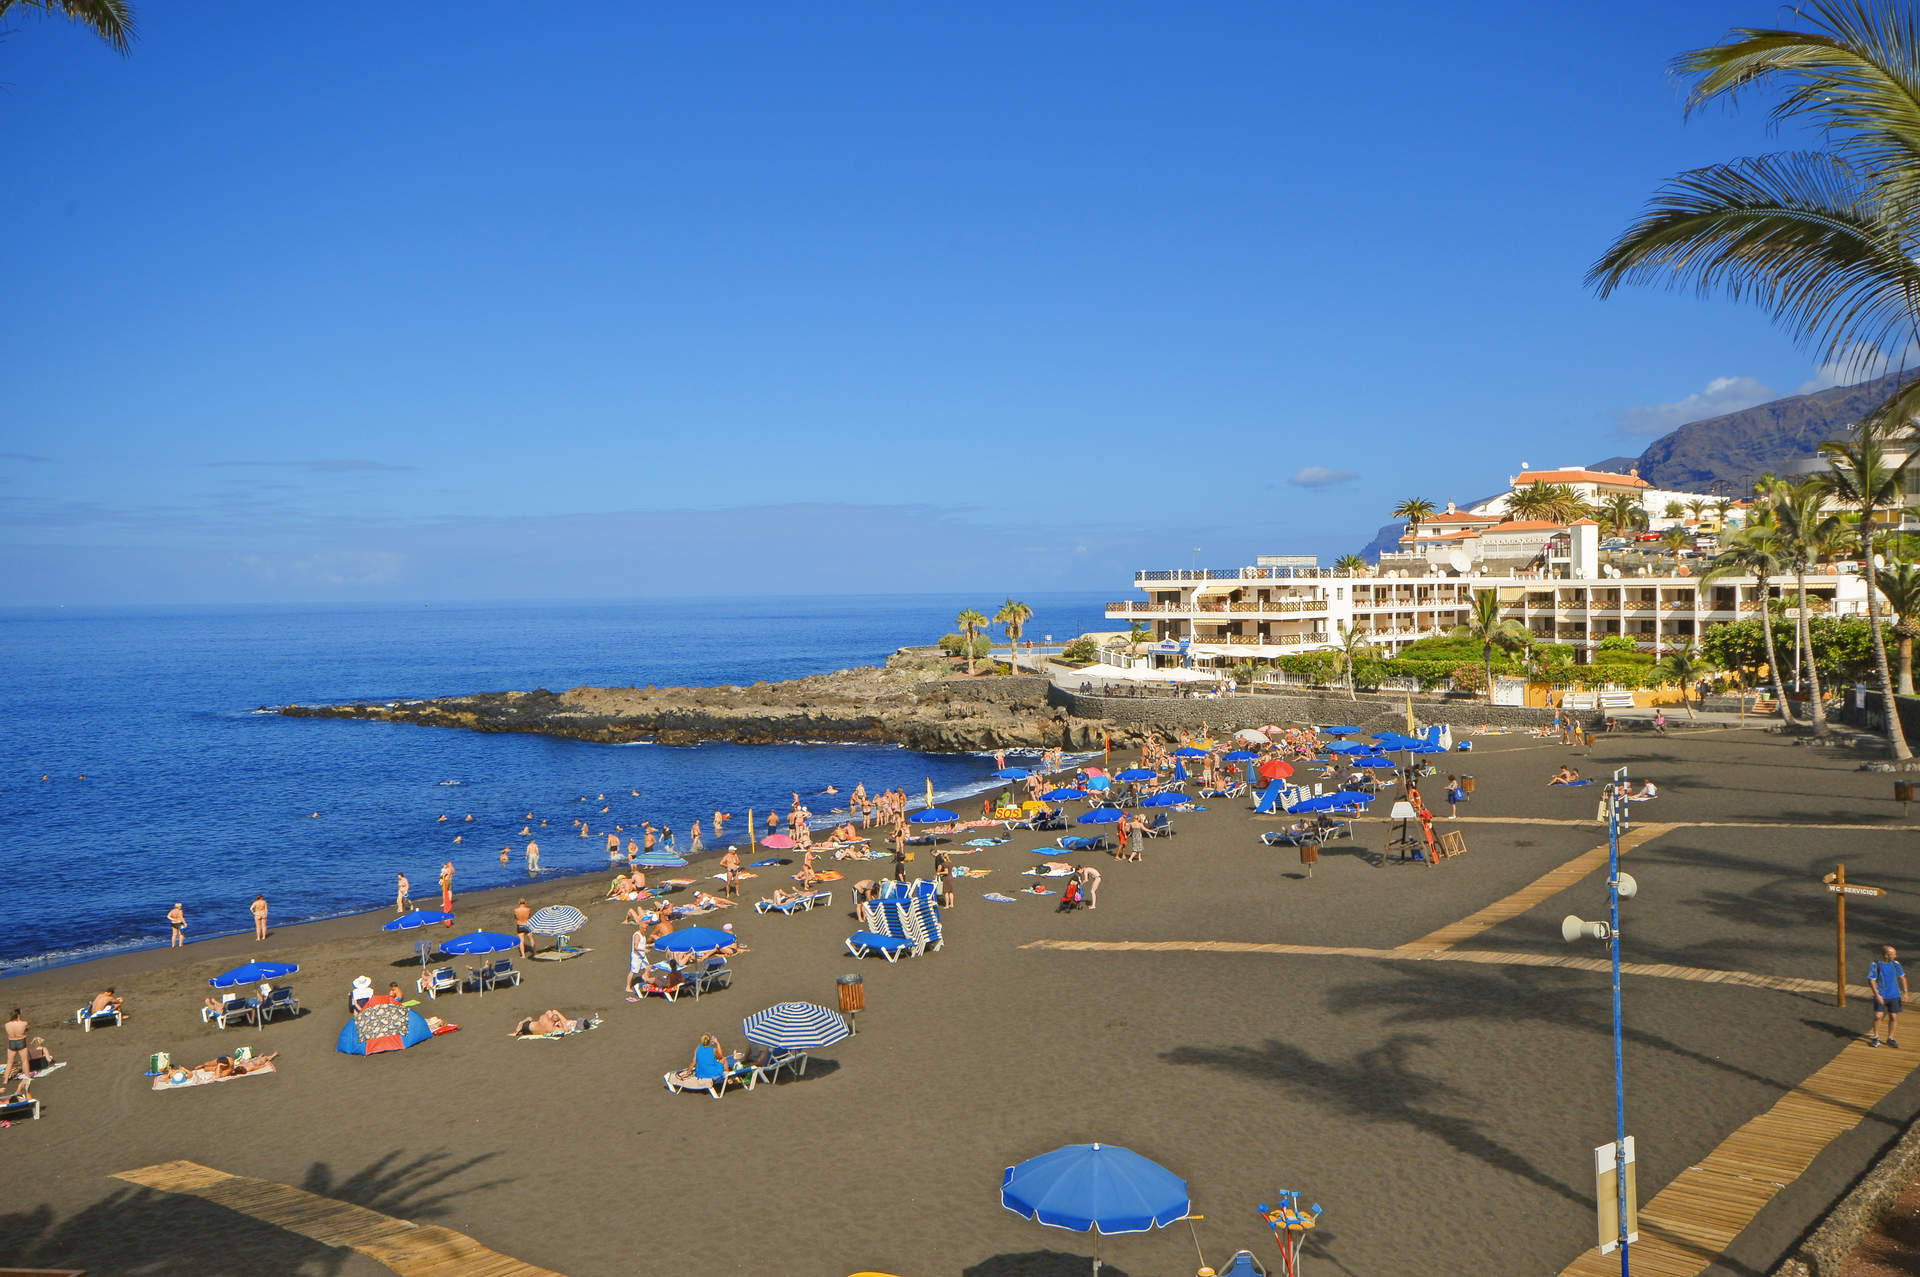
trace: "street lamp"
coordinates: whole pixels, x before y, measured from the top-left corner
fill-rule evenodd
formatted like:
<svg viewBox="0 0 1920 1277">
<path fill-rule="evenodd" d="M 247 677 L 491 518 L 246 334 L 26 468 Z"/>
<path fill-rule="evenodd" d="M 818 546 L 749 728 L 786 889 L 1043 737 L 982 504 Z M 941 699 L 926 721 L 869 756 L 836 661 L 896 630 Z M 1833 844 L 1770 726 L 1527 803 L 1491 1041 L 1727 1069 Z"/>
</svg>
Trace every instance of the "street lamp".
<svg viewBox="0 0 1920 1277">
<path fill-rule="evenodd" d="M 1625 1123 L 1619 902 L 1637 894 L 1637 882 L 1619 869 L 1619 836 L 1629 825 L 1626 794 L 1627 768 L 1616 769 L 1603 797 L 1608 828 L 1609 870 L 1609 914 L 1607 922 L 1588 922 L 1572 914 L 1564 918 L 1561 929 L 1564 941 L 1571 943 L 1583 939 L 1603 940 L 1609 947 L 1612 982 L 1612 1033 L 1615 1099 L 1615 1139 L 1612 1150 L 1615 1203 L 1615 1233 L 1611 1239 L 1601 1236 L 1601 1252 L 1619 1248 L 1622 1277 L 1630 1273 L 1629 1246 L 1638 1233 L 1632 1232 L 1629 1199 L 1629 1146 Z"/>
</svg>

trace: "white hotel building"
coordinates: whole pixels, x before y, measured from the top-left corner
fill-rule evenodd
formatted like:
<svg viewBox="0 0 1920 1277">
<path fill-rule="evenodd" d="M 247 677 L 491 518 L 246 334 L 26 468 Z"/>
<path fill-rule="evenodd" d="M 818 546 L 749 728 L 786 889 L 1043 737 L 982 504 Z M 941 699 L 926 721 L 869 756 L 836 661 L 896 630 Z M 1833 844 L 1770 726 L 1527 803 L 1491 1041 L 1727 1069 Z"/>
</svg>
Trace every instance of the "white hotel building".
<svg viewBox="0 0 1920 1277">
<path fill-rule="evenodd" d="M 1139 571 L 1134 582 L 1145 600 L 1110 602 L 1105 609 L 1109 620 L 1146 625 L 1152 646 L 1141 649 L 1152 663 L 1224 666 L 1339 646 L 1342 627 L 1352 627 L 1388 656 L 1417 639 L 1440 635 L 1465 622 L 1475 593 L 1497 592 L 1503 615 L 1520 622 L 1540 641 L 1572 645 L 1587 659 L 1603 638 L 1623 635 L 1656 656 L 1688 645 L 1709 626 L 1751 616 L 1762 607 L 1756 581 L 1750 577 L 1722 577 L 1702 588 L 1697 569 L 1666 575 L 1640 575 L 1600 562 L 1598 526 L 1584 520 L 1534 537 L 1539 549 L 1530 566 L 1494 570 L 1489 561 L 1463 555 L 1440 566 L 1413 555 L 1389 556 L 1384 570 L 1355 576 L 1318 567 L 1311 557 L 1262 557 L 1255 566 L 1233 569 Z M 1808 575 L 1809 611 L 1817 614 L 1865 614 L 1865 581 L 1855 572 L 1823 567 Z M 1792 600 L 1796 583 L 1790 578 L 1768 582 L 1772 596 Z"/>
</svg>

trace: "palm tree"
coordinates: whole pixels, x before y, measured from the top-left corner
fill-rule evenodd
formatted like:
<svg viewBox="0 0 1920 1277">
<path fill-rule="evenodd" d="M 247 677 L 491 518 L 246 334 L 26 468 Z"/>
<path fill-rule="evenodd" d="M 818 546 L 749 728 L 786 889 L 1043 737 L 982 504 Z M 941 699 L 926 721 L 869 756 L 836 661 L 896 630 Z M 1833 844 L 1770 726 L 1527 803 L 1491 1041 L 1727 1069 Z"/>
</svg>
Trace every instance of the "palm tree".
<svg viewBox="0 0 1920 1277">
<path fill-rule="evenodd" d="M 1725 532 L 1728 517 L 1737 504 L 1732 498 L 1723 497 L 1714 502 L 1713 507 L 1715 511 L 1718 531 Z"/>
<path fill-rule="evenodd" d="M 1691 498 L 1685 504 L 1686 508 L 1689 513 L 1691 522 L 1698 523 L 1709 503 L 1704 498 Z"/>
<path fill-rule="evenodd" d="M 976 635 L 989 624 L 986 617 L 976 610 L 969 608 L 961 612 L 956 619 L 956 627 L 963 633 L 967 662 L 967 671 L 970 676 L 975 673 L 975 656 L 974 651 Z"/>
<path fill-rule="evenodd" d="M 1392 517 L 1403 519 L 1407 522 L 1409 535 L 1417 539 L 1420 524 L 1428 517 L 1437 512 L 1434 503 L 1423 498 L 1411 498 L 1402 501 L 1391 510 Z"/>
<path fill-rule="evenodd" d="M 1148 626 L 1142 622 L 1135 621 L 1131 624 L 1128 636 L 1129 655 L 1137 655 L 1139 645 L 1151 636 L 1151 632 Z"/>
<path fill-rule="evenodd" d="M 1724 541 L 1725 547 L 1707 566 L 1700 579 L 1700 589 L 1720 577 L 1752 575 L 1755 579 L 1760 602 L 1759 621 L 1767 664 L 1774 687 L 1775 701 L 1783 724 L 1790 726 L 1797 723 L 1787 699 L 1781 668 L 1775 648 L 1770 605 L 1771 591 L 1770 580 L 1785 570 L 1788 560 L 1770 516 L 1766 510 L 1756 510 L 1743 527 Z"/>
<path fill-rule="evenodd" d="M 1550 486 L 1535 480 L 1515 487 L 1506 500 L 1505 512 L 1508 519 L 1516 521 L 1534 520 L 1544 518 L 1551 503 Z"/>
<path fill-rule="evenodd" d="M 1879 679 L 1891 755 L 1897 762 L 1911 759 L 1900 721 L 1886 650 L 1876 577 L 1872 527 L 1876 510 L 1898 508 L 1909 465 L 1915 454 L 1909 453 L 1894 464 L 1883 445 L 1880 427 L 1875 423 L 1862 424 L 1852 444 L 1828 442 L 1819 449 L 1830 470 L 1823 478 L 1824 489 L 1839 502 L 1859 512 L 1857 539 L 1861 549 L 1876 673 Z M 1905 389 L 1896 392 L 1890 403 L 1908 394 Z"/>
<path fill-rule="evenodd" d="M 1358 701 L 1354 678 L 1355 661 L 1371 649 L 1370 640 L 1362 633 L 1353 628 L 1343 620 L 1338 627 L 1338 655 L 1351 700 Z"/>
<path fill-rule="evenodd" d="M 1911 563 L 1896 563 L 1886 568 L 1879 577 L 1879 587 L 1886 600 L 1898 646 L 1898 690 L 1901 695 L 1914 696 L 1912 661 L 1915 637 L 1920 637 L 1920 569 Z"/>
<path fill-rule="evenodd" d="M 1359 554 L 1349 553 L 1335 560 L 1333 564 L 1333 569 L 1338 572 L 1344 572 L 1350 575 L 1365 575 L 1369 567 L 1367 561 Z"/>
<path fill-rule="evenodd" d="M 1675 556 L 1677 561 L 1682 551 L 1692 544 L 1692 536 L 1683 527 L 1672 527 L 1662 534 L 1661 541 Z"/>
<path fill-rule="evenodd" d="M 994 622 L 1002 625 L 1008 637 L 1013 668 L 1017 671 L 1019 667 L 1018 656 L 1018 643 L 1025 624 L 1032 616 L 1032 609 L 1023 603 L 1009 597 L 1001 606 L 993 618 Z"/>
<path fill-rule="evenodd" d="M 1603 530 L 1614 536 L 1624 536 L 1632 534 L 1645 524 L 1646 518 L 1644 507 L 1638 499 L 1627 493 L 1616 493 L 1603 503 L 1599 512 Z"/>
<path fill-rule="evenodd" d="M 0 20 L 4 20 L 12 11 L 36 11 L 48 14 L 58 14 L 91 30 L 116 52 L 124 56 L 130 52 L 131 43 L 137 36 L 137 28 L 130 5 L 124 0 L 0 0 Z"/>
<path fill-rule="evenodd" d="M 1771 493 L 1771 511 L 1780 542 L 1796 575 L 1797 644 L 1804 653 L 1810 681 L 1810 718 L 1816 738 L 1830 736 L 1807 615 L 1806 572 L 1834 544 L 1839 521 L 1824 510 L 1823 484 L 1809 478 L 1795 483 L 1780 482 Z"/>
<path fill-rule="evenodd" d="M 1501 617 L 1498 591 L 1484 590 L 1473 593 L 1471 608 L 1464 626 L 1470 637 L 1481 642 L 1487 694 L 1490 703 L 1493 695 L 1493 658 L 1496 647 L 1510 652 L 1524 648 L 1532 637 L 1519 621 Z"/>
<path fill-rule="evenodd" d="M 1663 517 L 1670 519 L 1679 519 L 1684 518 L 1685 508 L 1679 500 L 1675 499 L 1667 502 L 1663 510 Z"/>
<path fill-rule="evenodd" d="M 1711 667 L 1711 663 L 1701 651 L 1696 642 L 1690 642 L 1685 648 L 1672 651 L 1661 664 L 1665 674 L 1679 686 L 1683 704 L 1690 718 L 1696 717 L 1689 694 L 1689 688 L 1701 678 Z"/>
</svg>

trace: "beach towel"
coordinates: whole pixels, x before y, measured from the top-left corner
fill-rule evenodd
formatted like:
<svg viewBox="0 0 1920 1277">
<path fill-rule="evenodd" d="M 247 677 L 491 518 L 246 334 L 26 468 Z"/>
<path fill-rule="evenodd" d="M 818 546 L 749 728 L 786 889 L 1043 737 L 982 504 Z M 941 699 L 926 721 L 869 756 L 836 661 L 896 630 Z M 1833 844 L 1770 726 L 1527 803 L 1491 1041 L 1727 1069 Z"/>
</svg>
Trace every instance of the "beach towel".
<svg viewBox="0 0 1920 1277">
<path fill-rule="evenodd" d="M 793 863 L 791 859 L 779 858 L 767 858 L 751 862 L 754 867 L 761 867 L 784 866 Z"/>
<path fill-rule="evenodd" d="M 965 845 L 971 847 L 988 847 L 1001 845 L 1010 840 L 1003 837 L 1001 838 L 980 838 L 968 840 Z"/>
<path fill-rule="evenodd" d="M 956 866 L 952 872 L 958 877 L 984 877 L 991 873 L 991 869 Z"/>
<path fill-rule="evenodd" d="M 815 876 L 818 881 L 837 881 L 842 880 L 844 876 L 841 872 L 833 870 L 821 870 L 816 872 Z"/>
<path fill-rule="evenodd" d="M 440 1027 L 432 1029 L 433 1036 L 439 1036 L 458 1031 L 460 1027 L 458 1024 L 442 1024 Z"/>
<path fill-rule="evenodd" d="M 1070 869 L 1045 869 L 1036 867 L 1023 871 L 1023 876 L 1045 877 L 1052 878 L 1073 876 L 1074 871 Z"/>
<path fill-rule="evenodd" d="M 758 875 L 748 870 L 741 870 L 736 873 L 735 877 L 742 880 L 753 879 L 758 877 Z M 714 881 L 726 881 L 727 877 L 725 873 L 712 875 Z"/>
<path fill-rule="evenodd" d="M 983 899 L 993 902 L 1004 903 L 1014 903 L 1013 897 L 995 892 L 990 892 L 983 895 Z"/>
<path fill-rule="evenodd" d="M 1042 896 L 1054 894 L 1052 890 L 1038 885 L 1035 885 L 1030 887 L 1022 889 L 1023 893 Z"/>
<path fill-rule="evenodd" d="M 29 1072 L 34 1081 L 66 1066 L 68 1061 L 63 1060 Z"/>
<path fill-rule="evenodd" d="M 1594 781 L 1590 779 L 1581 779 L 1576 781 L 1566 782 L 1563 787 L 1580 787 L 1592 785 Z"/>
<path fill-rule="evenodd" d="M 665 880 L 667 885 L 681 887 L 692 885 L 696 883 L 695 879 L 678 878 Z"/>
<path fill-rule="evenodd" d="M 179 1082 L 173 1080 L 177 1073 L 186 1070 L 170 1071 L 154 1078 L 151 1089 L 157 1091 L 180 1089 L 270 1074 L 277 1071 L 275 1064 L 269 1061 L 242 1074 L 219 1077 L 209 1070 L 193 1070 Z"/>
</svg>

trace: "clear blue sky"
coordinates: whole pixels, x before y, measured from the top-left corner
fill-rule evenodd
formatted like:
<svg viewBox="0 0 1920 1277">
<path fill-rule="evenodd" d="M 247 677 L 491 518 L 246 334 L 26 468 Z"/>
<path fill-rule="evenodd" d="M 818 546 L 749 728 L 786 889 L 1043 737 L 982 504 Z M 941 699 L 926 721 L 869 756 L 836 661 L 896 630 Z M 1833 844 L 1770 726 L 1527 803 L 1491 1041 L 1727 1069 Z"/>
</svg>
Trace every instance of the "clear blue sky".
<svg viewBox="0 0 1920 1277">
<path fill-rule="evenodd" d="M 9 227 L 0 256 L 0 596 L 17 603 L 525 597 L 819 591 L 1104 589 L 1124 597 L 1133 568 L 1359 548 L 1401 497 L 1480 498 L 1515 470 L 1634 453 L 1670 425 L 1819 381 L 1814 363 L 1750 309 L 1652 291 L 1596 301 L 1582 273 L 1660 181 L 1681 168 L 1779 146 L 1756 109 L 1684 121 L 1668 58 L 1781 11 L 1761 0 L 1480 6 L 1215 4 L 289 5 L 136 0 L 144 34 L 127 60 L 63 22 L 22 15 L 0 43 L 0 119 Z"/>
</svg>

